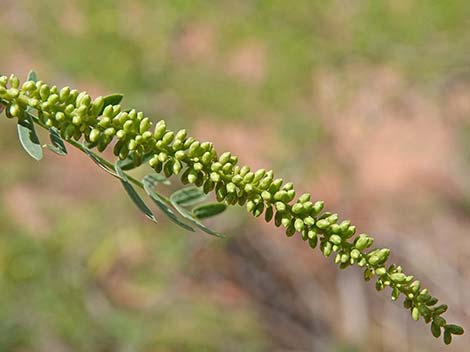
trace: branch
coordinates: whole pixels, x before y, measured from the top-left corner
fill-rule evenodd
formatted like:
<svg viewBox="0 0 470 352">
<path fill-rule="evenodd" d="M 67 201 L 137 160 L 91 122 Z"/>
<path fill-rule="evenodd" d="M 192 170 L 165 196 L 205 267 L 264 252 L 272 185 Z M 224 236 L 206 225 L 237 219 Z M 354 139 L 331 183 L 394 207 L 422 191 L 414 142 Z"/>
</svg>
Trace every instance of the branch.
<svg viewBox="0 0 470 352">
<path fill-rule="evenodd" d="M 431 323 L 431 332 L 436 337 L 443 335 L 445 344 L 451 344 L 452 335 L 460 335 L 464 332 L 462 327 L 448 323 L 442 316 L 448 306 L 440 303 L 411 275 L 405 274 L 400 266 L 387 263 L 390 252 L 387 248 L 372 249 L 373 238 L 366 234 L 356 235 L 356 228 L 348 219 L 340 222 L 337 214 L 323 211 L 324 201 L 311 201 L 311 195 L 307 193 L 297 197 L 293 184 L 274 177 L 273 171 L 259 170 L 253 171 L 247 166 L 239 166 L 237 157 L 228 152 L 219 155 L 210 142 L 201 142 L 192 137 L 188 137 L 185 129 L 175 132 L 168 129 L 163 119 L 153 126 L 149 118 L 133 109 L 123 111 L 120 105 L 122 95 L 116 94 L 93 99 L 86 93 L 65 87 L 60 90 L 55 86 L 50 87 L 42 81 L 35 81 L 35 75 L 20 86 L 17 76 L 0 76 L 0 100 L 5 107 L 6 117 L 17 118 L 21 134 L 22 144 L 33 157 L 40 159 L 41 154 L 37 149 L 33 123 L 51 131 L 57 130 L 63 139 L 89 156 L 104 169 L 120 179 L 130 197 L 149 219 L 157 220 L 129 182 L 144 190 L 171 219 L 183 227 L 192 228 L 178 218 L 168 206 L 172 205 L 185 220 L 213 235 L 221 235 L 204 226 L 200 221 L 201 217 L 216 215 L 228 205 L 245 205 L 248 212 L 257 217 L 263 215 L 266 222 L 274 221 L 275 227 L 283 226 L 288 237 L 298 234 L 313 248 L 319 246 L 326 258 L 336 252 L 334 260 L 341 270 L 355 264 L 363 269 L 366 282 L 375 277 L 375 284 L 378 291 L 390 286 L 393 301 L 404 295 L 404 307 L 409 310 L 414 321 L 422 318 L 427 323 Z M 161 174 L 167 177 L 178 175 L 183 183 L 196 185 L 177 191 L 169 199 L 152 191 L 156 183 L 164 180 Z M 157 173 L 141 182 L 124 173 L 125 168 L 134 168 L 146 163 Z M 211 205 L 188 209 L 211 191 L 224 208 Z M 100 153 L 112 144 L 118 160 L 114 165 L 90 150 L 96 148 Z"/>
</svg>

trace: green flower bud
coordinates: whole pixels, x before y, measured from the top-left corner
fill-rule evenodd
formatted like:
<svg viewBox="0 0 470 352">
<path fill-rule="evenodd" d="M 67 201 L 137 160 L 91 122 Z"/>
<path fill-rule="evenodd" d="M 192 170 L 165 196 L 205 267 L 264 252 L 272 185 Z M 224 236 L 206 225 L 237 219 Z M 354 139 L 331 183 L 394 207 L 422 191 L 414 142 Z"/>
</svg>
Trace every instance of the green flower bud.
<svg viewBox="0 0 470 352">
<path fill-rule="evenodd" d="M 411 311 L 411 313 L 413 320 L 417 321 L 417 319 L 418 321 L 420 316 L 419 309 L 417 307 L 413 307 Z"/>
<path fill-rule="evenodd" d="M 43 84 L 39 90 L 39 94 L 41 98 L 41 99 L 45 100 L 49 97 L 50 91 L 50 89 L 48 85 L 44 84 L 44 86 Z"/>
<path fill-rule="evenodd" d="M 130 151 L 132 151 L 136 149 L 138 145 L 135 139 L 131 139 L 128 144 L 128 147 Z"/>
<path fill-rule="evenodd" d="M 333 234 L 335 235 L 331 235 L 329 239 L 333 244 L 340 245 L 342 242 L 342 240 L 340 236 Z"/>
<path fill-rule="evenodd" d="M 393 301 L 397 300 L 400 294 L 400 293 L 399 289 L 395 287 L 395 288 L 392 289 L 392 292 L 391 297 Z"/>
<path fill-rule="evenodd" d="M 287 191 L 292 190 L 294 186 L 292 182 L 289 182 L 285 184 L 282 188 L 283 190 Z"/>
<path fill-rule="evenodd" d="M 149 165 L 153 168 L 160 163 L 160 162 L 157 155 L 153 156 L 149 161 Z"/>
<path fill-rule="evenodd" d="M 188 151 L 188 155 L 189 157 L 193 157 L 197 156 L 199 151 L 200 145 L 201 144 L 197 141 L 194 141 L 190 146 Z M 216 171 L 218 170 L 213 170 Z M 221 163 L 220 165 L 222 165 Z"/>
<path fill-rule="evenodd" d="M 351 254 L 350 254 L 353 259 L 358 259 L 360 256 L 360 251 L 354 248 L 354 249 L 351 250 Z"/>
<path fill-rule="evenodd" d="M 296 219 L 294 223 L 294 227 L 297 232 L 302 232 L 304 228 L 305 225 L 302 219 Z"/>
<path fill-rule="evenodd" d="M 201 160 L 204 165 L 209 165 L 211 163 L 212 159 L 212 154 L 210 152 L 206 152 L 202 155 Z"/>
<path fill-rule="evenodd" d="M 370 247 L 372 244 L 373 243 L 373 239 L 371 237 L 366 234 L 360 234 L 358 238 L 354 241 L 354 246 L 359 250 L 363 250 Z"/>
<path fill-rule="evenodd" d="M 304 221 L 305 225 L 309 226 L 310 227 L 314 225 L 315 223 L 315 219 L 312 217 L 308 216 L 304 218 Z"/>
<path fill-rule="evenodd" d="M 49 106 L 53 106 L 58 103 L 59 99 L 59 96 L 56 94 L 51 94 L 47 100 L 47 104 L 48 102 Z"/>
<path fill-rule="evenodd" d="M 101 132 L 97 129 L 93 129 L 90 133 L 89 138 L 91 142 L 97 142 L 101 134 Z"/>
<path fill-rule="evenodd" d="M 127 120 L 123 125 L 123 129 L 125 132 L 130 133 L 134 132 L 134 122 L 131 120 Z"/>
<path fill-rule="evenodd" d="M 150 119 L 147 117 L 143 119 L 142 119 L 139 125 L 139 133 L 142 134 L 150 129 L 151 125 Z"/>
<path fill-rule="evenodd" d="M 316 222 L 316 226 L 320 229 L 325 229 L 330 226 L 330 223 L 325 219 L 321 219 Z"/>
<path fill-rule="evenodd" d="M 257 183 L 258 182 L 263 178 L 266 173 L 266 170 L 264 169 L 260 169 L 255 172 L 253 182 Z"/>
<path fill-rule="evenodd" d="M 286 191 L 282 191 L 282 190 L 275 193 L 273 198 L 277 201 L 281 201 L 285 203 L 289 202 L 289 197 Z"/>
<path fill-rule="evenodd" d="M 74 115 L 72 119 L 72 123 L 77 126 L 79 126 L 83 121 L 82 117 L 78 115 Z"/>
<path fill-rule="evenodd" d="M 262 179 L 259 184 L 259 188 L 265 190 L 270 186 L 272 182 L 272 178 L 268 177 L 266 177 Z"/>
<path fill-rule="evenodd" d="M 71 116 L 71 114 L 75 111 L 75 107 L 71 104 L 67 105 L 64 111 L 65 115 L 67 116 Z"/>
<path fill-rule="evenodd" d="M 180 150 L 180 151 L 175 152 L 175 158 L 178 160 L 183 160 L 185 157 L 185 152 Z"/>
<path fill-rule="evenodd" d="M 187 179 L 189 183 L 195 183 L 197 181 L 198 175 L 194 170 L 191 170 L 188 175 Z"/>
<path fill-rule="evenodd" d="M 166 131 L 166 124 L 164 120 L 160 120 L 160 121 L 156 123 L 154 131 L 154 138 L 158 140 L 160 140 L 164 135 Z"/>
<path fill-rule="evenodd" d="M 322 243 L 321 248 L 321 249 L 325 257 L 329 257 L 330 254 L 331 256 L 332 248 L 332 244 L 330 242 L 329 242 Z"/>
<path fill-rule="evenodd" d="M 321 210 L 322 210 L 324 206 L 324 202 L 322 201 L 316 201 L 313 206 L 313 213 L 314 211 L 313 215 L 315 215 L 319 214 Z"/>
<path fill-rule="evenodd" d="M 295 190 L 288 190 L 287 193 L 288 198 L 288 202 L 292 201 L 295 197 Z"/>
<path fill-rule="evenodd" d="M 179 173 L 181 170 L 182 166 L 180 161 L 178 160 L 174 160 L 173 165 L 173 172 L 175 175 L 179 174 Z"/>
<path fill-rule="evenodd" d="M 18 97 L 19 95 L 19 90 L 15 88 L 10 88 L 9 90 L 8 88 L 6 95 L 7 93 L 7 98 L 12 99 L 14 99 Z"/>
<path fill-rule="evenodd" d="M 104 132 L 105 135 L 112 138 L 113 137 L 115 133 L 115 129 L 111 127 L 109 128 L 107 128 Z"/>
<path fill-rule="evenodd" d="M 203 153 L 209 151 L 213 149 L 213 146 L 211 142 L 206 141 L 201 143 L 201 149 Z M 233 163 L 236 163 L 236 161 L 231 160 L 235 158 L 233 157 L 232 156 L 230 161 Z"/>
<path fill-rule="evenodd" d="M 187 131 L 184 129 L 179 130 L 176 134 L 175 137 L 176 140 L 183 140 L 185 139 L 187 135 Z"/>
<path fill-rule="evenodd" d="M 300 214 L 304 211 L 304 207 L 303 207 L 302 203 L 297 203 L 292 206 L 292 212 L 295 214 Z"/>
<path fill-rule="evenodd" d="M 340 232 L 340 226 L 337 224 L 332 224 L 330 227 L 331 232 L 335 234 L 339 234 Z"/>
<path fill-rule="evenodd" d="M 226 174 L 230 174 L 232 171 L 233 165 L 231 163 L 227 162 L 227 163 L 223 165 L 222 170 L 222 172 Z"/>
<path fill-rule="evenodd" d="M 261 197 L 266 201 L 270 201 L 272 197 L 271 193 L 268 192 L 268 191 L 264 191 L 261 193 Z"/>
<path fill-rule="evenodd" d="M 283 182 L 283 179 L 281 178 L 277 178 L 279 179 L 275 179 L 270 185 L 269 188 L 269 192 L 272 194 L 280 190 L 281 186 Z"/>
<path fill-rule="evenodd" d="M 248 183 L 250 183 L 254 181 L 255 175 L 253 172 L 249 172 L 244 176 L 243 181 L 243 182 Z"/>
<path fill-rule="evenodd" d="M 231 155 L 231 153 L 229 152 L 225 152 L 220 156 L 219 161 L 221 164 L 225 164 L 230 161 Z"/>
<path fill-rule="evenodd" d="M 60 90 L 59 95 L 59 97 L 60 101 L 66 103 L 70 95 L 70 88 L 68 87 L 64 87 Z"/>
<path fill-rule="evenodd" d="M 170 131 L 169 131 L 165 133 L 161 140 L 163 145 L 168 145 L 173 141 L 174 137 L 174 132 Z"/>
<path fill-rule="evenodd" d="M 220 175 L 217 173 L 216 172 L 212 172 L 210 175 L 210 179 L 214 182 L 216 183 L 220 181 Z"/>
<path fill-rule="evenodd" d="M 12 104 L 9 109 L 9 112 L 12 117 L 19 117 L 21 114 L 21 109 L 19 105 L 17 104 Z"/>
<path fill-rule="evenodd" d="M 252 184 L 246 184 L 244 188 L 244 191 L 249 194 L 253 192 L 254 190 L 254 188 Z"/>
<path fill-rule="evenodd" d="M 230 193 L 235 193 L 237 189 L 235 184 L 231 182 L 229 182 L 226 186 L 227 192 Z"/>
<path fill-rule="evenodd" d="M 390 274 L 389 276 L 391 280 L 397 283 L 403 283 L 405 281 L 406 277 L 406 275 L 402 273 L 392 273 L 394 274 Z"/>
<path fill-rule="evenodd" d="M 193 169 L 196 171 L 201 171 L 203 169 L 203 165 L 201 163 L 197 162 L 193 164 Z"/>
<path fill-rule="evenodd" d="M 217 162 L 216 162 L 211 165 L 211 170 L 215 172 L 217 172 L 221 170 L 223 165 L 221 163 Z"/>
<path fill-rule="evenodd" d="M 93 101 L 91 109 L 91 112 L 93 116 L 98 116 L 101 112 L 103 110 L 104 104 L 104 98 L 101 96 L 99 96 Z"/>
<path fill-rule="evenodd" d="M 18 77 L 12 74 L 9 79 L 9 84 L 10 82 L 11 87 L 15 88 L 19 88 L 19 81 Z"/>
</svg>

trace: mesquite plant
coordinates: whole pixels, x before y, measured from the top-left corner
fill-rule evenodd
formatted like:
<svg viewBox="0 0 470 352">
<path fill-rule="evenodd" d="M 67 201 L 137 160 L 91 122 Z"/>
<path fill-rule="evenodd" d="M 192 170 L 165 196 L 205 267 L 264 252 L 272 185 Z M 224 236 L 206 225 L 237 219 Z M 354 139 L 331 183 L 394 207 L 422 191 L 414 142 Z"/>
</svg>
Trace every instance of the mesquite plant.
<svg viewBox="0 0 470 352">
<path fill-rule="evenodd" d="M 450 345 L 453 335 L 461 335 L 464 331 L 462 327 L 448 323 L 442 315 L 447 309 L 447 305 L 441 304 L 411 275 L 405 274 L 400 266 L 386 263 L 391 250 L 385 248 L 372 248 L 373 238 L 366 234 L 356 234 L 356 227 L 348 220 L 341 221 L 336 213 L 324 211 L 324 201 L 313 201 L 310 194 L 303 194 L 297 197 L 293 184 L 275 176 L 273 172 L 262 169 L 254 171 L 247 166 L 239 166 L 237 157 L 228 152 L 218 154 L 212 143 L 199 141 L 189 136 L 184 129 L 174 132 L 167 128 L 165 121 L 161 120 L 153 126 L 149 117 L 133 109 L 125 110 L 119 104 L 124 96 L 115 94 L 93 99 L 86 93 L 65 87 L 61 89 L 38 80 L 32 71 L 23 85 L 15 75 L 0 77 L 0 105 L 8 118 L 16 118 L 20 142 L 32 157 L 38 160 L 42 158 L 42 147 L 35 132 L 35 125 L 47 129 L 52 143 L 44 146 L 60 155 L 65 155 L 67 151 L 64 141 L 84 152 L 103 169 L 120 180 L 129 196 L 140 210 L 152 221 L 157 221 L 154 215 L 133 186 L 143 189 L 150 198 L 173 222 L 192 232 L 195 226 L 212 235 L 221 236 L 218 232 L 208 229 L 200 219 L 222 213 L 228 204 L 246 206 L 247 211 L 257 217 L 264 215 L 265 222 L 273 222 L 276 227 L 283 227 L 288 238 L 297 234 L 313 249 L 318 246 L 326 258 L 335 253 L 334 262 L 342 269 L 355 264 L 363 268 L 365 281 L 375 279 L 375 286 L 378 292 L 390 286 L 392 301 L 404 296 L 403 304 L 414 320 L 422 319 L 427 323 L 431 323 L 431 333 L 436 337 L 443 335 L 444 342 Z M 156 187 L 158 183 L 168 183 L 168 177 L 178 174 L 183 184 L 190 184 L 167 197 L 157 192 Z M 144 164 L 155 170 L 140 181 L 125 173 Z M 112 147 L 117 160 L 113 164 L 93 151 L 103 152 L 107 147 Z M 218 203 L 201 205 L 191 208 L 211 192 L 215 193 Z"/>
</svg>

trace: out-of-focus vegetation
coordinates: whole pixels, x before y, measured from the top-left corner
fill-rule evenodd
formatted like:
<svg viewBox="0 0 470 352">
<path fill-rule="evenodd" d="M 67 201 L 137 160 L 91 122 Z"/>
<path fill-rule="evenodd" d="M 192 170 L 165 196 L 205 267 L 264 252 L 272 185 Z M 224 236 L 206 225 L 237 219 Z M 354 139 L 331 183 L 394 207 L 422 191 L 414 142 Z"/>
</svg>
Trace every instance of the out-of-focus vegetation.
<svg viewBox="0 0 470 352">
<path fill-rule="evenodd" d="M 247 164 L 280 169 L 277 173 L 301 183 L 303 189 L 316 192 L 320 199 L 376 236 L 378 242 L 412 259 L 405 264 L 431 287 L 440 282 L 445 287 L 432 290 L 455 309 L 450 314 L 465 326 L 470 321 L 467 258 L 470 248 L 468 233 L 470 196 L 468 147 L 470 112 L 470 4 L 466 1 L 362 1 L 354 2 L 220 1 L 16 1 L 2 0 L 0 16 L 0 72 L 25 74 L 33 67 L 47 80 L 80 87 L 94 94 L 122 91 L 129 105 L 141 108 L 155 119 L 163 115 L 174 128 L 185 127 L 202 139 L 215 140 L 216 146 L 236 151 Z M 220 224 L 231 239 L 218 241 L 201 234 L 188 234 L 163 221 L 157 228 L 138 215 L 116 184 L 77 153 L 62 159 L 49 154 L 49 162 L 36 164 L 23 154 L 16 141 L 14 125 L 1 125 L 2 173 L 0 188 L 0 351 L 255 351 L 259 350 L 372 351 L 439 351 L 443 346 L 422 332 L 424 325 L 411 323 L 396 303 L 386 302 L 362 282 L 356 270 L 338 273 L 332 264 L 299 245 L 231 210 Z M 463 352 L 469 341 L 465 335 L 452 349 Z"/>
</svg>

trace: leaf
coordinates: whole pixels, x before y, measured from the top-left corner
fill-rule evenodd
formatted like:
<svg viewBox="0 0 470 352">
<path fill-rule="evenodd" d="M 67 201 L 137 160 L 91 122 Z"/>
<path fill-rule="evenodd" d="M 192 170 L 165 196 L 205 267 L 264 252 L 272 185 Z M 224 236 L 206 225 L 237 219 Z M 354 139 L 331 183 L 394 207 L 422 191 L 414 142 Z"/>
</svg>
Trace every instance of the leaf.
<svg viewBox="0 0 470 352">
<path fill-rule="evenodd" d="M 146 217 L 155 223 L 157 223 L 157 220 L 152 212 L 141 198 L 132 185 L 130 184 L 126 175 L 121 168 L 120 169 L 119 160 L 115 165 L 115 169 L 117 174 L 121 180 L 122 185 L 131 199 L 138 208 L 143 212 Z"/>
<path fill-rule="evenodd" d="M 108 173 L 117 178 L 121 179 L 121 177 L 117 174 L 105 164 L 101 161 L 99 157 L 86 147 L 83 147 L 84 150 L 87 155 L 101 168 Z"/>
<path fill-rule="evenodd" d="M 190 186 L 181 189 L 172 194 L 171 198 L 172 198 L 174 202 L 178 203 L 178 205 L 185 207 L 197 204 L 206 199 L 206 194 L 199 188 L 195 186 Z"/>
<path fill-rule="evenodd" d="M 207 204 L 198 206 L 192 209 L 193 214 L 197 217 L 195 218 L 201 219 L 211 217 L 219 214 L 225 211 L 227 207 L 227 205 L 223 203 L 210 203 L 212 204 Z"/>
<path fill-rule="evenodd" d="M 188 225 L 179 220 L 172 210 L 169 208 L 160 196 L 154 189 L 157 183 L 169 183 L 168 179 L 160 175 L 156 174 L 150 174 L 145 176 L 143 180 L 144 189 L 149 196 L 154 202 L 173 222 L 189 231 L 194 231 L 194 229 Z"/>
<path fill-rule="evenodd" d="M 36 160 L 41 160 L 43 156 L 42 148 L 37 135 L 35 131 L 34 124 L 31 117 L 27 111 L 23 119 L 18 119 L 17 127 L 19 139 L 22 145 L 25 150 L 30 156 Z"/>
<path fill-rule="evenodd" d="M 27 80 L 28 81 L 32 81 L 37 82 L 38 80 L 36 72 L 33 70 L 32 70 L 28 73 Z"/>
<path fill-rule="evenodd" d="M 101 112 L 99 113 L 101 114 L 106 106 L 111 105 L 118 105 L 122 100 L 124 96 L 123 94 L 115 93 L 116 94 L 111 94 L 103 97 L 104 101 L 103 108 Z"/>
<path fill-rule="evenodd" d="M 203 224 L 189 211 L 185 208 L 183 206 L 184 201 L 187 200 L 191 203 L 194 202 L 195 196 L 189 197 L 186 195 L 189 194 L 195 195 L 198 193 L 193 189 L 197 188 L 192 186 L 187 188 L 180 190 L 174 193 L 170 198 L 172 204 L 175 208 L 181 215 L 203 231 L 211 235 L 219 237 L 224 237 L 224 235 L 214 231 L 208 228 Z M 201 199 L 200 195 L 197 199 Z M 199 188 L 198 190 L 203 193 Z M 179 202 L 183 200 L 183 203 Z"/>
<path fill-rule="evenodd" d="M 47 144 L 46 147 L 47 148 L 52 151 L 59 155 L 63 156 L 67 154 L 67 150 L 65 146 L 64 142 L 60 134 L 55 127 L 51 127 L 49 130 L 50 136 L 50 138 L 52 145 Z"/>
</svg>

